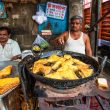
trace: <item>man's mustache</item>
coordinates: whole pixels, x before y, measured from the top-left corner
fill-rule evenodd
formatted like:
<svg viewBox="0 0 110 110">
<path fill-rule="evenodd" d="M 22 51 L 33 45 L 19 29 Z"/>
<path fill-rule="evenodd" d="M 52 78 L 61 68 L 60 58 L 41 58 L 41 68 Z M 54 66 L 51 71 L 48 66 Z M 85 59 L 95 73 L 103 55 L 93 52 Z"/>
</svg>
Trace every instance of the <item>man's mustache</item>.
<svg viewBox="0 0 110 110">
<path fill-rule="evenodd" d="M 7 38 L 0 37 L 0 40 L 5 40 Z"/>
<path fill-rule="evenodd" d="M 6 39 L 4 37 L 0 37 L 0 39 Z"/>
</svg>

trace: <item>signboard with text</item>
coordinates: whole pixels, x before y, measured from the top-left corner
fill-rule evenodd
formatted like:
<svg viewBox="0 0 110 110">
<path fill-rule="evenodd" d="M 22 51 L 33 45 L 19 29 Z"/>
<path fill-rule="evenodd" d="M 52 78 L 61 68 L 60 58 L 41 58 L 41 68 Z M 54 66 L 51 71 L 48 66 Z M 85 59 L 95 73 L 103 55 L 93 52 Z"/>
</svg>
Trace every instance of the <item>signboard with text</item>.
<svg viewBox="0 0 110 110">
<path fill-rule="evenodd" d="M 46 11 L 46 13 L 47 17 L 56 18 L 54 19 L 59 19 L 63 20 L 64 19 L 67 8 L 67 6 L 66 5 L 56 4 L 58 3 L 47 2 Z"/>
</svg>

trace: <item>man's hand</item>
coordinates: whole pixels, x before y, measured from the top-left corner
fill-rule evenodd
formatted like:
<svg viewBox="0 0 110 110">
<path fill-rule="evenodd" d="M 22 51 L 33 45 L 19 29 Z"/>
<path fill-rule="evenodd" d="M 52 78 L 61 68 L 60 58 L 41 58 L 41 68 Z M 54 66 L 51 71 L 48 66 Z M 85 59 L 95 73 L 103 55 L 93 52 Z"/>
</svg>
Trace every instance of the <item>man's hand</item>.
<svg viewBox="0 0 110 110">
<path fill-rule="evenodd" d="M 11 61 L 16 60 L 21 58 L 21 56 L 19 55 L 15 55 L 17 56 L 13 56 L 11 59 Z"/>
<path fill-rule="evenodd" d="M 58 43 L 62 45 L 66 44 L 65 43 L 64 37 L 59 37 L 58 39 Z"/>
<path fill-rule="evenodd" d="M 51 40 L 51 44 L 53 45 L 54 43 L 54 47 L 56 44 L 57 46 L 60 45 L 64 45 L 68 38 L 68 31 L 67 31 L 63 33 L 59 36 L 53 40 Z"/>
</svg>

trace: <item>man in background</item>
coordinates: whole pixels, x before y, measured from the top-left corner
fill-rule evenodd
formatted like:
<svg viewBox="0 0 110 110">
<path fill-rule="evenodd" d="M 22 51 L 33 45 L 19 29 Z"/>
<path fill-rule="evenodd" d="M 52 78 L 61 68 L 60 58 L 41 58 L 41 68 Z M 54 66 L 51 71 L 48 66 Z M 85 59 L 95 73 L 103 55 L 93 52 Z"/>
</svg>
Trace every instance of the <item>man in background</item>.
<svg viewBox="0 0 110 110">
<path fill-rule="evenodd" d="M 0 27 L 0 61 L 3 61 L 16 60 L 18 59 L 20 54 L 21 54 L 20 48 L 18 44 L 15 40 L 10 39 L 10 33 L 11 33 L 9 28 L 7 27 Z"/>
<path fill-rule="evenodd" d="M 81 31 L 82 29 L 82 21 L 83 21 L 81 16 L 75 15 L 77 16 L 73 16 L 70 20 L 70 30 L 63 33 L 58 37 L 54 40 L 52 42 L 56 45 L 60 45 L 58 44 L 63 45 L 64 45 L 64 50 L 67 51 L 71 51 L 79 53 L 85 54 L 89 56 L 92 56 L 92 52 L 90 43 L 89 36 Z"/>
</svg>

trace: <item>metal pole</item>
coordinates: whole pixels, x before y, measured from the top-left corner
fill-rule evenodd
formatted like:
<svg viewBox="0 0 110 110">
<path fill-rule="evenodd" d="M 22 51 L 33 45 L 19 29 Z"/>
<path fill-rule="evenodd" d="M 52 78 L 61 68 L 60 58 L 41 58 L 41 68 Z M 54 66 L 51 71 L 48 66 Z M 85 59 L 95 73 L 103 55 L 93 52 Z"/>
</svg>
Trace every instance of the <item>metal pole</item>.
<svg viewBox="0 0 110 110">
<path fill-rule="evenodd" d="M 92 0 L 91 9 L 91 17 L 90 28 L 97 22 L 100 17 L 100 4 L 101 6 L 100 0 Z M 97 54 L 97 51 L 98 47 L 97 46 L 98 38 L 99 26 L 98 25 L 95 27 L 94 28 L 91 32 L 92 33 L 88 33 L 90 34 L 91 48 L 92 47 L 93 54 L 96 58 Z"/>
</svg>

